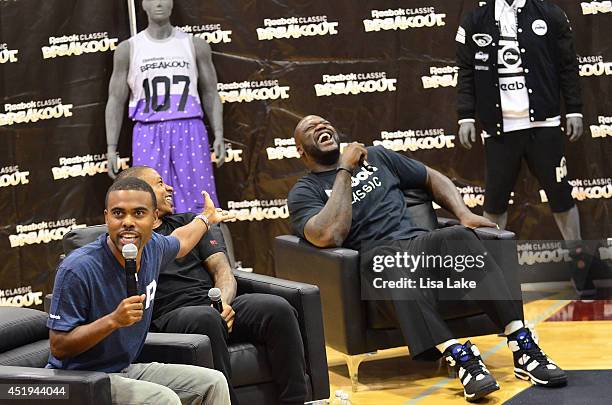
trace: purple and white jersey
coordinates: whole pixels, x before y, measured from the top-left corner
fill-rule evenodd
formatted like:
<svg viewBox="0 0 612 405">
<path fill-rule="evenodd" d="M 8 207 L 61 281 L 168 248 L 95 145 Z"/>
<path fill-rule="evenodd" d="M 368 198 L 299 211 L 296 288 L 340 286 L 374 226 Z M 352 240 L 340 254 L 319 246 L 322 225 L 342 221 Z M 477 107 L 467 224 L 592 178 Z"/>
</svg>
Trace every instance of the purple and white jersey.
<svg viewBox="0 0 612 405">
<path fill-rule="evenodd" d="M 128 76 L 128 83 L 131 90 L 128 115 L 132 120 L 145 123 L 151 123 L 176 119 L 197 118 L 203 118 L 203 112 L 197 89 L 198 75 L 194 48 L 192 36 L 173 27 L 172 35 L 166 39 L 160 40 L 153 39 L 145 30 L 129 39 L 130 43 L 130 62 Z"/>
</svg>

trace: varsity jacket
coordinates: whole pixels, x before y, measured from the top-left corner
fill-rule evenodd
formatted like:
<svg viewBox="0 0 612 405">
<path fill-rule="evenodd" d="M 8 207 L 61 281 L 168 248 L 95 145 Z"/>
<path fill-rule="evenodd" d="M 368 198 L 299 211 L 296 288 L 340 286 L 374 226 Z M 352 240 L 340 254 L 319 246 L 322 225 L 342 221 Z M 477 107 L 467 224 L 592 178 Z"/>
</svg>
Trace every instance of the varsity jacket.
<svg viewBox="0 0 612 405">
<path fill-rule="evenodd" d="M 527 0 L 522 8 L 517 9 L 517 35 L 526 85 L 528 90 L 530 121 L 544 121 L 559 116 L 561 108 L 560 99 L 562 93 L 567 116 L 581 116 L 582 105 L 577 62 L 572 33 L 568 18 L 561 8 L 546 0 Z M 470 12 L 463 20 L 456 34 L 458 75 L 458 95 L 457 108 L 459 123 L 479 119 L 487 133 L 491 135 L 499 135 L 504 132 L 499 87 L 498 64 L 498 47 L 500 32 L 495 20 L 495 0 L 487 0 L 485 5 Z"/>
</svg>

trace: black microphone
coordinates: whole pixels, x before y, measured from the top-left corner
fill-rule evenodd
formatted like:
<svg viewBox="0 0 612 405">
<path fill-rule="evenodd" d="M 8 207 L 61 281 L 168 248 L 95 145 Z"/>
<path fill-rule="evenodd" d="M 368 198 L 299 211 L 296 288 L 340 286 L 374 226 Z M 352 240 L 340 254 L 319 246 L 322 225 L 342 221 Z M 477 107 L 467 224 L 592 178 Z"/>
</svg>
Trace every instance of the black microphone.
<svg viewBox="0 0 612 405">
<path fill-rule="evenodd" d="M 208 292 L 208 296 L 212 302 L 212 306 L 220 313 L 224 312 L 223 311 L 223 305 L 221 299 L 221 290 L 218 288 L 211 288 Z"/>
<path fill-rule="evenodd" d="M 122 254 L 125 260 L 126 283 L 127 291 L 127 297 L 138 295 L 138 289 L 136 275 L 136 259 L 138 251 L 136 245 L 132 244 L 128 244 L 122 247 Z"/>
</svg>

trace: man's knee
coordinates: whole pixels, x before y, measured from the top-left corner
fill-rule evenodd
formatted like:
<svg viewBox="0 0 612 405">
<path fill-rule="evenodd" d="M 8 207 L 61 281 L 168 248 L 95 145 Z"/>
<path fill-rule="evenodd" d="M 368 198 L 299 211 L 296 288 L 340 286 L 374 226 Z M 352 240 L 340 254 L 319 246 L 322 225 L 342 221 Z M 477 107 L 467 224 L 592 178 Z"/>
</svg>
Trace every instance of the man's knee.
<svg viewBox="0 0 612 405">
<path fill-rule="evenodd" d="M 191 381 L 190 380 L 192 387 L 190 388 L 193 392 L 197 392 L 204 398 L 213 399 L 213 398 L 223 403 L 221 401 L 229 396 L 229 383 L 224 375 L 219 371 L 213 369 L 191 366 L 188 371 Z"/>
<path fill-rule="evenodd" d="M 151 397 L 146 403 L 153 405 L 179 405 L 183 403 L 180 398 L 175 392 L 168 388 L 158 384 L 155 384 L 160 388 L 155 391 Z"/>
<path fill-rule="evenodd" d="M 285 322 L 292 319 L 297 319 L 297 311 L 289 303 L 286 299 L 275 295 L 267 294 L 258 294 L 258 307 L 274 321 Z"/>
</svg>

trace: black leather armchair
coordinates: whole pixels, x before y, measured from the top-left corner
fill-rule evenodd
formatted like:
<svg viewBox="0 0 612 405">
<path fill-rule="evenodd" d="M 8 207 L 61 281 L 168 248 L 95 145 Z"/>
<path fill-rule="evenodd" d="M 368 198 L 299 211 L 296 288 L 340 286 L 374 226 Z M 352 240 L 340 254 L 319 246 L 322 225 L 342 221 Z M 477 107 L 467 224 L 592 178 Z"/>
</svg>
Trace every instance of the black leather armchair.
<svg viewBox="0 0 612 405">
<path fill-rule="evenodd" d="M 107 374 L 102 372 L 45 369 L 49 354 L 49 333 L 46 326 L 47 314 L 41 311 L 24 308 L 0 307 L 0 384 L 20 385 L 29 384 L 68 384 L 68 399 L 45 400 L 35 399 L 22 399 L 17 400 L 0 399 L 0 404 L 16 403 L 33 405 L 42 403 L 72 405 L 111 405 L 110 380 Z M 143 350 L 136 362 L 148 362 L 155 361 L 212 367 L 212 357 L 210 341 L 206 336 L 198 335 L 149 333 Z"/>
<path fill-rule="evenodd" d="M 307 400 L 316 400 L 329 398 L 329 384 L 319 289 L 315 286 L 242 271 L 234 269 L 234 274 L 237 281 L 237 294 L 252 293 L 266 293 L 280 296 L 286 299 L 298 312 L 298 320 L 305 350 L 308 394 Z M 229 345 L 232 374 L 232 382 L 241 403 L 261 404 L 272 405 L 278 403 L 278 394 L 270 370 L 264 346 L 247 343 Z M 63 240 L 63 249 L 65 254 L 96 239 L 100 234 L 108 231 L 104 224 L 81 229 L 76 229 L 66 234 Z M 227 249 L 228 258 L 231 264 L 235 263 L 231 235 L 224 223 L 219 227 L 213 227 L 211 231 L 218 233 L 216 238 L 223 238 Z"/>
<path fill-rule="evenodd" d="M 357 388 L 359 364 L 368 356 L 379 350 L 396 347 L 405 346 L 405 341 L 395 319 L 389 319 L 380 312 L 375 302 L 361 300 L 359 251 L 343 248 L 317 248 L 301 238 L 291 235 L 283 235 L 275 238 L 274 245 L 275 275 L 284 278 L 320 286 L 326 344 L 344 355 L 348 367 L 353 389 Z M 462 337 L 495 333 L 497 329 L 487 316 L 475 305 L 467 302 L 463 306 L 440 308 L 450 327 L 457 337 Z M 408 208 L 416 225 L 430 230 L 460 224 L 456 219 L 438 219 L 432 206 L 432 200 L 429 194 L 422 190 L 411 190 L 405 193 Z M 515 236 L 512 232 L 499 230 L 494 228 L 480 228 L 475 231 L 482 240 L 512 240 Z M 516 249 L 509 252 L 506 245 L 490 248 L 490 252 L 496 259 L 505 260 L 516 259 Z M 505 272 L 504 276 L 510 280 L 508 284 L 519 287 L 518 275 L 513 272 Z M 378 305 L 388 305 L 393 312 L 392 303 L 379 302 Z"/>
</svg>

